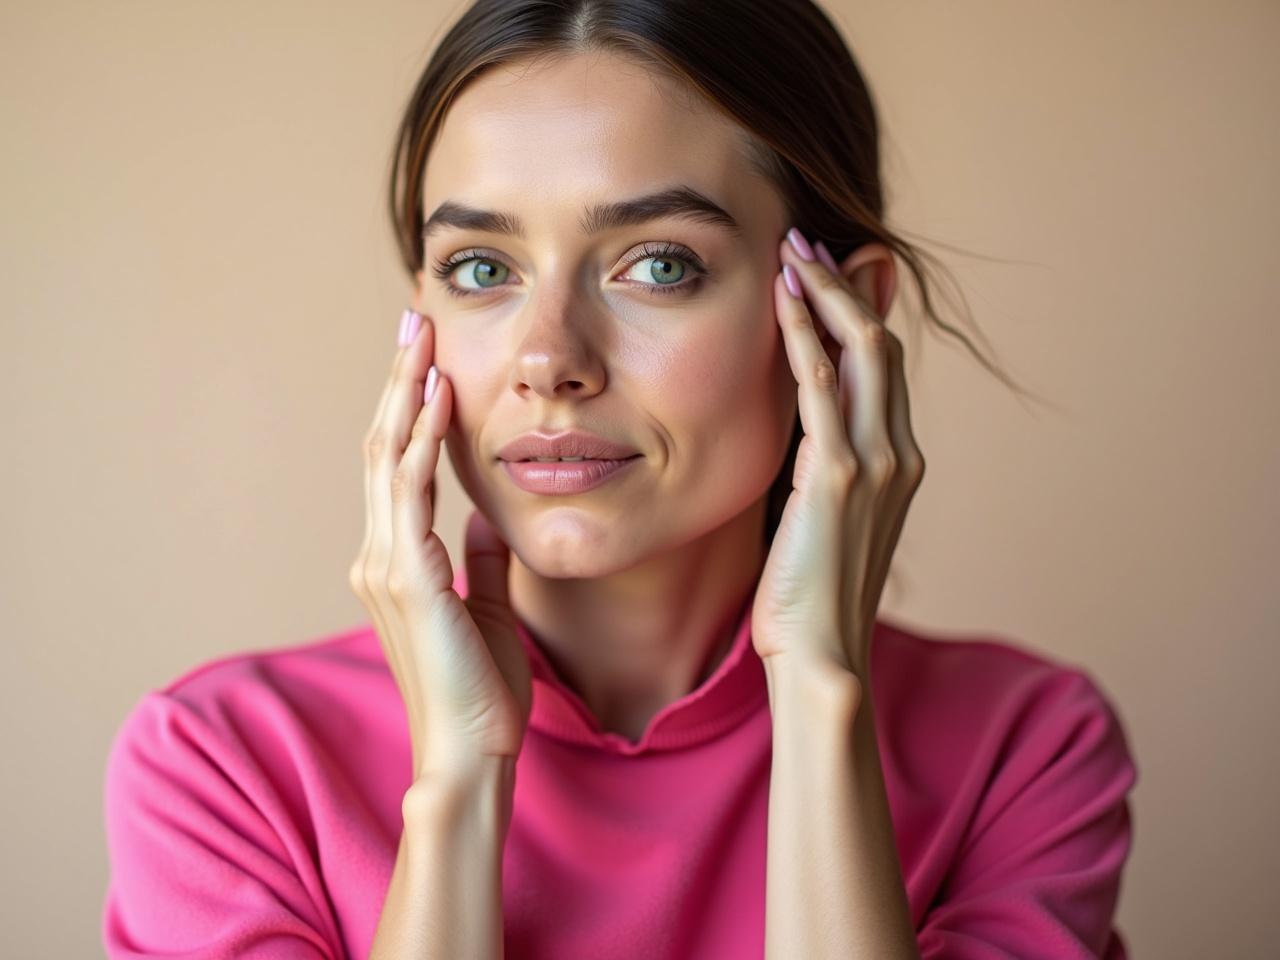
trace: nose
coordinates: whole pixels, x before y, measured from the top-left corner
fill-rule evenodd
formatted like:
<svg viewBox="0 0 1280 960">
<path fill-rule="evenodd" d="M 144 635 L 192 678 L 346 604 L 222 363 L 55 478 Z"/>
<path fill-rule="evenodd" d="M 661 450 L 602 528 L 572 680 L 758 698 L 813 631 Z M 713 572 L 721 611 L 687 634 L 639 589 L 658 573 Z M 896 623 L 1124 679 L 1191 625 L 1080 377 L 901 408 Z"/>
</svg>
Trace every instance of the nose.
<svg viewBox="0 0 1280 960">
<path fill-rule="evenodd" d="M 512 388 L 527 399 L 533 394 L 549 399 L 584 398 L 596 394 L 604 387 L 606 376 L 599 342 L 600 326 L 583 308 L 576 308 L 563 298 L 546 298 L 539 304 L 534 297 L 527 306 L 531 313 L 527 328 L 517 347 L 512 366 Z"/>
</svg>

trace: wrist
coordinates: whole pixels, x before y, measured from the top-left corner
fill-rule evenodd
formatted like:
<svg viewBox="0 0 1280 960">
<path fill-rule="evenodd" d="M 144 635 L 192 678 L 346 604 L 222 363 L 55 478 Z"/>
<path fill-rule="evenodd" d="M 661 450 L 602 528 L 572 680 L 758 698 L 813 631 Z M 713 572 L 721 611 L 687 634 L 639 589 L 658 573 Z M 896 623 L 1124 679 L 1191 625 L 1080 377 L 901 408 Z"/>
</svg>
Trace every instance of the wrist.
<svg viewBox="0 0 1280 960">
<path fill-rule="evenodd" d="M 776 725 L 781 715 L 821 713 L 834 716 L 839 720 L 851 719 L 865 699 L 863 680 L 842 661 L 821 653 L 811 654 L 790 651 L 769 656 L 763 660 L 771 707 Z"/>
<path fill-rule="evenodd" d="M 516 758 L 505 756 L 484 756 L 468 761 L 466 765 L 430 768 L 420 772 L 405 794 L 402 803 L 405 831 L 416 831 L 426 824 L 426 829 L 474 827 L 486 833 L 495 831 L 504 835 L 509 821 L 514 794 Z"/>
</svg>

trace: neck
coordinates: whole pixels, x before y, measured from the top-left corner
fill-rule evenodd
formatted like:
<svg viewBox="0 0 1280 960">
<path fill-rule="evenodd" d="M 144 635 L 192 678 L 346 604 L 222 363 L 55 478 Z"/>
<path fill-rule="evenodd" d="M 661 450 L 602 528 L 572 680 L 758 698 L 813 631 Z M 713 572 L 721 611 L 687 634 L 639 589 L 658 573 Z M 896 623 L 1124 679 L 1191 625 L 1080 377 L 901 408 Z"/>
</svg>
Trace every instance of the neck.
<svg viewBox="0 0 1280 960">
<path fill-rule="evenodd" d="M 763 500 L 725 525 L 689 543 L 621 571 L 594 578 L 544 578 L 512 556 L 509 584 L 512 608 L 535 637 L 562 681 L 581 697 L 606 732 L 615 732 L 637 742 L 657 711 L 696 689 L 710 677 L 729 651 L 747 601 L 753 593 L 764 562 L 762 535 L 765 505 Z"/>
</svg>

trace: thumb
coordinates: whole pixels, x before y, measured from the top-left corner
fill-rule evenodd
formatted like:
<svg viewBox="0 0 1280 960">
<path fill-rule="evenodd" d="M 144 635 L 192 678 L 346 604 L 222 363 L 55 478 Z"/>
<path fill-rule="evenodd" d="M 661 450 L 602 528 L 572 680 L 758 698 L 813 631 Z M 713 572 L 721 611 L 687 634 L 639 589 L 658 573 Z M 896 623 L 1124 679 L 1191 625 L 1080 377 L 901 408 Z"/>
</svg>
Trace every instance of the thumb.
<svg viewBox="0 0 1280 960">
<path fill-rule="evenodd" d="M 531 666 L 517 635 L 518 623 L 510 604 L 508 578 L 511 551 L 496 529 L 477 509 L 468 517 L 465 533 L 465 566 L 468 583 L 468 595 L 465 602 L 475 621 L 503 678 L 516 699 L 523 722 L 527 724 L 532 708 Z"/>
<path fill-rule="evenodd" d="M 468 518 L 465 531 L 464 563 L 466 572 L 468 605 L 496 619 L 505 619 L 510 609 L 508 590 L 508 575 L 510 563 L 510 548 L 502 539 L 497 530 L 479 510 L 474 510 Z"/>
</svg>

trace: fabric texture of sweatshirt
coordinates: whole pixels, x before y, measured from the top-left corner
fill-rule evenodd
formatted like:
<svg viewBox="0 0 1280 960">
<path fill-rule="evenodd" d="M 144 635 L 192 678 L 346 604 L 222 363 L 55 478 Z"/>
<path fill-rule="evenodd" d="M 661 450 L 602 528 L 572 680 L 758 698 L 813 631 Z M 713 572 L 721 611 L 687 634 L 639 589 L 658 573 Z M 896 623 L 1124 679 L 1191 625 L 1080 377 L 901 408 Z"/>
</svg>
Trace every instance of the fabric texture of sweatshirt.
<svg viewBox="0 0 1280 960">
<path fill-rule="evenodd" d="M 412 775 L 407 712 L 371 623 L 301 645 L 250 651 L 207 661 L 139 699 L 114 735 L 105 770 L 105 828 L 111 873 L 99 920 L 108 958 L 327 960 L 367 957 L 393 870 L 402 826 L 401 802 Z M 871 648 L 871 678 L 881 758 L 902 870 L 922 960 L 1127 960 L 1127 946 L 1112 921 L 1132 837 L 1129 793 L 1138 775 L 1118 713 L 1088 673 L 1002 639 L 929 636 L 880 619 Z M 533 666 L 534 704 L 516 771 L 514 806 L 503 855 L 503 926 L 507 960 L 762 959 L 771 718 L 763 666 L 752 645 L 748 602 L 727 655 L 700 687 L 656 713 L 638 743 L 602 730 L 582 700 L 557 674 L 524 623 L 519 632 Z M 467 596 L 460 570 L 454 588 Z"/>
</svg>

